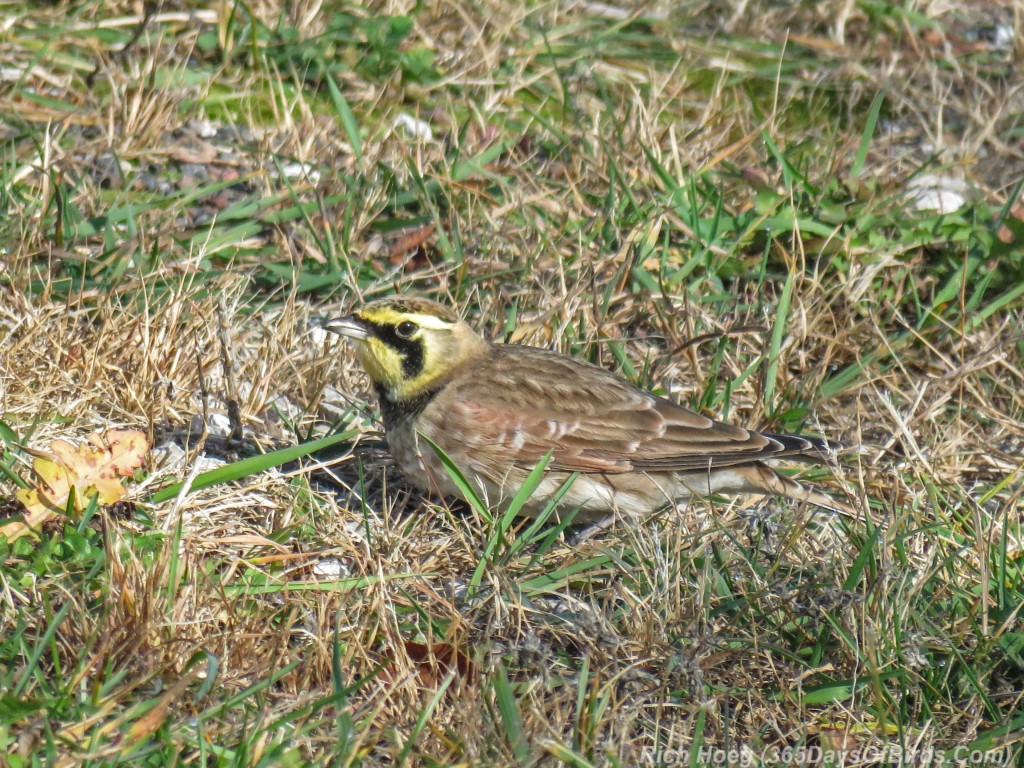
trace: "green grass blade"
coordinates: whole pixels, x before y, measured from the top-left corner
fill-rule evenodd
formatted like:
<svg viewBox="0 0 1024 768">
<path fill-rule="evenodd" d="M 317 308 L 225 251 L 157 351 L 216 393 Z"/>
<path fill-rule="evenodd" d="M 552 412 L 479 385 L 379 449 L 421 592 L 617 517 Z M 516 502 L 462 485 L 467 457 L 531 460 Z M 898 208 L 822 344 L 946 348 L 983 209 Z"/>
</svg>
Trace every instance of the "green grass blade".
<svg viewBox="0 0 1024 768">
<path fill-rule="evenodd" d="M 796 269 L 791 269 L 789 273 L 777 306 L 774 323 L 770 339 L 764 377 L 763 400 L 766 410 L 771 411 L 774 400 L 777 379 L 780 362 L 780 354 L 782 343 L 785 337 L 788 316 L 791 304 L 796 278 Z"/>
<path fill-rule="evenodd" d="M 850 169 L 850 176 L 854 178 L 859 177 L 865 165 L 870 146 L 881 109 L 885 99 L 884 93 L 880 90 L 875 96 L 869 109 L 867 118 L 864 126 L 856 155 Z"/>
<path fill-rule="evenodd" d="M 456 672 L 450 672 L 440 684 L 418 716 L 402 749 L 397 757 L 396 762 L 399 766 L 405 765 L 414 747 L 416 742 L 434 711 L 442 699 L 446 691 L 456 677 Z"/>
<path fill-rule="evenodd" d="M 350 146 L 357 161 L 362 161 L 363 153 L 362 141 L 357 120 L 348 102 L 338 87 L 334 79 L 328 71 L 325 76 L 331 98 Z"/>
<path fill-rule="evenodd" d="M 522 719 L 518 704 L 506 671 L 504 665 L 498 664 L 492 676 L 492 683 L 506 738 L 519 764 L 527 765 L 530 754 L 530 749 L 524 733 Z"/>
<path fill-rule="evenodd" d="M 328 436 L 312 442 L 285 448 L 241 460 L 198 475 L 189 486 L 189 493 L 216 485 L 234 481 L 298 459 L 321 450 L 352 439 L 359 434 L 358 430 L 351 430 L 344 433 Z M 185 486 L 185 482 L 177 482 L 157 492 L 141 503 L 148 504 L 158 504 L 176 497 Z"/>
<path fill-rule="evenodd" d="M 450 478 L 476 513 L 491 526 L 494 522 L 494 518 L 487 505 L 476 490 L 469 482 L 461 470 L 439 446 L 423 434 L 419 434 L 419 438 L 427 443 L 441 462 Z"/>
</svg>

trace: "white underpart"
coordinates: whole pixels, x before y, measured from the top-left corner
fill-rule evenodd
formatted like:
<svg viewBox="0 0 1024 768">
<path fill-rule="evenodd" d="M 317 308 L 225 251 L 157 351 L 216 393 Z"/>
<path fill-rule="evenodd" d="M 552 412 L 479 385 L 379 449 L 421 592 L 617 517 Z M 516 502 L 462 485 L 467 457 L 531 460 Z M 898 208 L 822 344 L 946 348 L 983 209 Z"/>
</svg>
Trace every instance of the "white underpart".
<svg viewBox="0 0 1024 768">
<path fill-rule="evenodd" d="M 564 515 L 579 507 L 586 510 L 580 521 L 613 514 L 635 517 L 647 515 L 660 505 L 647 492 L 640 495 L 626 491 L 617 491 L 608 484 L 615 476 L 579 474 L 559 505 L 559 513 Z M 705 496 L 718 493 L 760 493 L 764 490 L 751 482 L 742 469 L 717 468 L 713 473 L 706 470 L 683 473 L 648 475 L 648 479 L 657 483 L 665 505 L 673 503 L 687 503 L 692 496 Z M 425 448 L 418 451 L 414 445 L 392 445 L 392 451 L 400 456 L 408 456 L 415 461 L 414 467 L 402 466 L 406 476 L 425 489 L 444 496 L 458 496 L 462 495 L 433 451 Z M 471 458 L 463 468 L 467 477 L 478 490 L 481 498 L 491 509 L 505 510 L 518 491 L 518 484 L 507 478 L 501 483 L 489 483 L 483 476 L 484 467 Z M 558 471 L 546 474 L 522 511 L 526 515 L 538 515 L 570 474 Z M 500 444 L 519 446 L 525 440 L 521 429 L 503 431 L 497 437 Z"/>
<path fill-rule="evenodd" d="M 686 490 L 691 494 L 705 496 L 721 492 L 730 493 L 757 492 L 757 488 L 752 488 L 749 482 L 742 473 L 726 468 L 720 468 L 712 472 L 707 472 L 680 474 L 675 476 L 679 486 L 685 489 L 684 493 L 676 493 L 677 497 L 685 495 Z"/>
</svg>

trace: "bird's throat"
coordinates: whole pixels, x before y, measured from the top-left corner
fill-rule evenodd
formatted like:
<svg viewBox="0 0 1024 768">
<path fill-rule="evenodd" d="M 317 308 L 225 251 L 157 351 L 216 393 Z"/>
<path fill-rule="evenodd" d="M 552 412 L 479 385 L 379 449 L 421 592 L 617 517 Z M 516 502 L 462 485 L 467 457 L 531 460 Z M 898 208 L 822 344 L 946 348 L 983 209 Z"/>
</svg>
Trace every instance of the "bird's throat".
<svg viewBox="0 0 1024 768">
<path fill-rule="evenodd" d="M 421 413 L 440 392 L 440 387 L 429 389 L 408 397 L 398 397 L 382 385 L 376 384 L 375 388 L 380 405 L 382 417 L 386 431 L 390 429 L 395 425 L 413 419 Z"/>
</svg>

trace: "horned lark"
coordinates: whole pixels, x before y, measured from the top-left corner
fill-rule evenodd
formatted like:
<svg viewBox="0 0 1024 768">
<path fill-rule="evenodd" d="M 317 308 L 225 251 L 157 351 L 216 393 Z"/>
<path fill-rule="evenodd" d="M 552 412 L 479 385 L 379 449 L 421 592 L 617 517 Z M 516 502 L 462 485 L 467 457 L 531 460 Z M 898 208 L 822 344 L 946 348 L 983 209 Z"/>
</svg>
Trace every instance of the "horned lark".
<svg viewBox="0 0 1024 768">
<path fill-rule="evenodd" d="M 819 462 L 839 446 L 821 438 L 760 433 L 710 419 L 641 389 L 596 366 L 540 348 L 488 342 L 445 306 L 423 299 L 399 297 L 373 301 L 352 314 L 326 323 L 324 328 L 354 340 L 357 355 L 378 393 L 389 448 L 405 477 L 419 488 L 450 497 L 461 493 L 424 437 L 445 452 L 488 503 L 499 507 L 514 496 L 532 468 L 551 453 L 544 479 L 522 512 L 535 516 L 573 471 L 580 473 L 561 502 L 560 510 L 579 509 L 576 522 L 595 522 L 616 512 L 639 516 L 698 494 L 733 493 L 776 494 L 835 510 L 850 511 L 847 505 L 777 473 L 767 464 L 777 459 Z"/>
</svg>

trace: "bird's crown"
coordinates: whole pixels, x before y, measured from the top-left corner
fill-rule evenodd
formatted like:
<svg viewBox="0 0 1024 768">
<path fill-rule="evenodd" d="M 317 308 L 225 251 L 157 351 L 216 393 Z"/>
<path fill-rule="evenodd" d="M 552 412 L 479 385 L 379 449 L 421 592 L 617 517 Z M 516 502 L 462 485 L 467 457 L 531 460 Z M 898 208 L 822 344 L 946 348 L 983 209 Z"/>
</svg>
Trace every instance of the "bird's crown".
<svg viewBox="0 0 1024 768">
<path fill-rule="evenodd" d="M 460 322 L 459 316 L 445 306 L 430 300 L 414 297 L 390 297 L 370 302 L 352 314 L 368 322 L 384 325 L 397 325 L 403 322 L 413 322 L 420 326 L 440 330 L 451 328 Z"/>
</svg>

